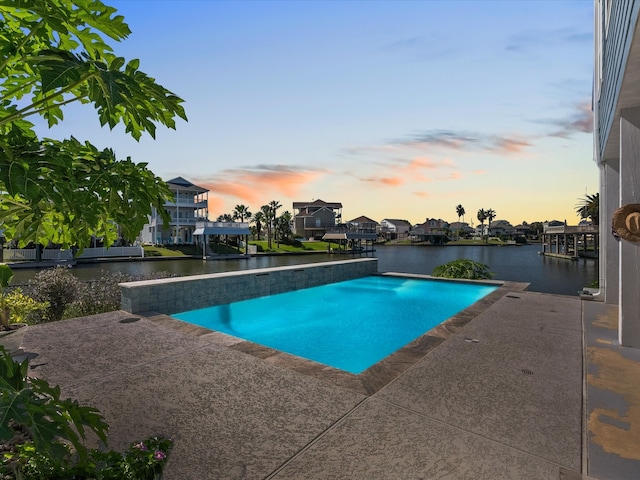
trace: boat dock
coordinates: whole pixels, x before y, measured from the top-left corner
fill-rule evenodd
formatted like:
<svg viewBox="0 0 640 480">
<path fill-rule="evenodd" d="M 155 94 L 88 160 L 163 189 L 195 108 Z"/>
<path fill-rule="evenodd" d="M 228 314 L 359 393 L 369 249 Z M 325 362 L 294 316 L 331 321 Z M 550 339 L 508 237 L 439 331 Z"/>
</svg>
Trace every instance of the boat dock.
<svg viewBox="0 0 640 480">
<path fill-rule="evenodd" d="M 580 257 L 598 258 L 598 239 L 599 231 L 598 226 L 590 225 L 569 226 L 565 225 L 559 226 L 546 226 L 542 235 L 542 250 L 540 254 L 546 256 L 576 260 Z"/>
</svg>

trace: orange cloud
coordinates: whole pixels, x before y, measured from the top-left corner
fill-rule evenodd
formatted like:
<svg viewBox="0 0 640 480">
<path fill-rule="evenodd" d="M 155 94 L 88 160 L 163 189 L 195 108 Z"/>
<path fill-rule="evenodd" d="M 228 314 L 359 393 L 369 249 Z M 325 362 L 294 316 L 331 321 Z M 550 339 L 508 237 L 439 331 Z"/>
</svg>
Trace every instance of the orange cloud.
<svg viewBox="0 0 640 480">
<path fill-rule="evenodd" d="M 414 192 L 414 196 L 415 195 L 421 198 L 429 198 L 430 196 L 427 192 L 421 191 L 417 192 Z"/>
<path fill-rule="evenodd" d="M 217 197 L 209 196 L 208 201 L 208 208 L 210 212 L 220 212 L 224 210 L 224 201 L 221 199 Z"/>
<path fill-rule="evenodd" d="M 363 178 L 360 180 L 367 182 L 375 183 L 379 183 L 386 186 L 398 186 L 404 184 L 404 179 L 399 177 L 370 177 L 368 178 Z"/>
<path fill-rule="evenodd" d="M 306 170 L 288 166 L 269 165 L 269 166 L 262 165 L 257 167 L 243 170 L 228 170 L 220 172 L 215 179 L 208 177 L 194 178 L 193 182 L 210 190 L 210 197 L 214 195 L 233 198 L 256 207 L 281 196 L 292 198 L 307 184 L 316 180 L 327 172 L 320 170 Z"/>
</svg>

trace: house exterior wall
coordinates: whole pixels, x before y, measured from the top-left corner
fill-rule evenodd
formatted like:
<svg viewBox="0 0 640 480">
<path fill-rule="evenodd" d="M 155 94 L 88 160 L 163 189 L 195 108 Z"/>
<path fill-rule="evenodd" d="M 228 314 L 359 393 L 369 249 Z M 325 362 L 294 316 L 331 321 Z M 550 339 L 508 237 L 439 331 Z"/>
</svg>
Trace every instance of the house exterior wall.
<svg viewBox="0 0 640 480">
<path fill-rule="evenodd" d="M 640 307 L 640 280 L 637 274 L 637 266 L 640 262 L 640 243 L 615 238 L 607 233 L 611 231 L 613 213 L 622 205 L 640 203 L 640 192 L 636 187 L 640 181 L 640 86 L 640 38 L 637 27 L 640 1 L 624 1 L 595 0 L 595 59 L 593 98 L 594 112 L 594 159 L 600 170 L 600 226 L 599 291 L 593 297 L 618 306 L 618 334 L 621 345 L 640 348 L 640 318 L 637 313 Z"/>
</svg>

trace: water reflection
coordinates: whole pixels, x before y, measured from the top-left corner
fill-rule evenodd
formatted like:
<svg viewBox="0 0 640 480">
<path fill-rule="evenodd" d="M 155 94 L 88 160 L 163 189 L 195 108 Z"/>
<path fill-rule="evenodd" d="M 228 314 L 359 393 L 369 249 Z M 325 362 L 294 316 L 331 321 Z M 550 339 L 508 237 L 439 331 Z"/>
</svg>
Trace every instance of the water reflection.
<svg viewBox="0 0 640 480">
<path fill-rule="evenodd" d="M 585 286 L 597 279 L 597 259 L 580 259 L 576 261 L 539 256 L 540 245 L 526 245 L 520 247 L 510 246 L 506 247 L 458 246 L 427 247 L 423 246 L 378 246 L 375 255 L 379 260 L 378 270 L 408 273 L 430 274 L 436 266 L 440 265 L 459 258 L 466 258 L 489 265 L 495 279 L 530 283 L 529 291 L 574 295 Z M 121 262 L 81 265 L 73 269 L 73 273 L 82 280 L 88 280 L 100 276 L 101 272 L 121 272 L 137 275 L 145 275 L 159 271 L 165 271 L 181 276 L 321 262 L 353 258 L 349 255 L 310 254 L 308 255 L 262 256 L 244 259 L 205 261 L 199 259 L 179 260 L 159 260 L 139 262 Z M 16 270 L 13 284 L 24 284 L 36 274 L 36 270 Z"/>
</svg>

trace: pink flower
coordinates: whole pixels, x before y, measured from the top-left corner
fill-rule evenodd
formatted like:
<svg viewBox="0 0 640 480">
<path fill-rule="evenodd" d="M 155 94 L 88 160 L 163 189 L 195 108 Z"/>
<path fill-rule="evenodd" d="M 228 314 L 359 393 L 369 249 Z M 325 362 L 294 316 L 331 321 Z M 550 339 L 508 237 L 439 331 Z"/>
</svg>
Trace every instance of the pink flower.
<svg viewBox="0 0 640 480">
<path fill-rule="evenodd" d="M 166 455 L 161 451 L 155 451 L 154 455 L 153 456 L 154 459 L 159 461 L 165 459 L 166 457 Z"/>
<path fill-rule="evenodd" d="M 147 446 L 143 443 L 145 442 L 140 442 L 133 445 L 133 448 L 136 448 L 142 451 L 146 451 L 147 450 Z"/>
</svg>

